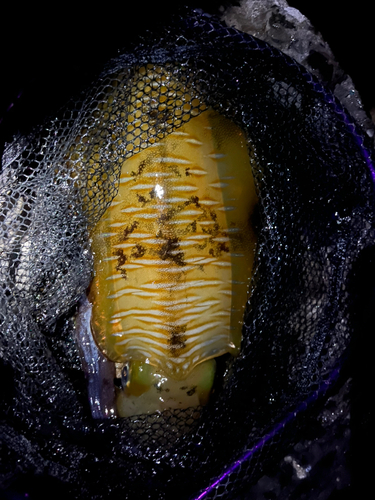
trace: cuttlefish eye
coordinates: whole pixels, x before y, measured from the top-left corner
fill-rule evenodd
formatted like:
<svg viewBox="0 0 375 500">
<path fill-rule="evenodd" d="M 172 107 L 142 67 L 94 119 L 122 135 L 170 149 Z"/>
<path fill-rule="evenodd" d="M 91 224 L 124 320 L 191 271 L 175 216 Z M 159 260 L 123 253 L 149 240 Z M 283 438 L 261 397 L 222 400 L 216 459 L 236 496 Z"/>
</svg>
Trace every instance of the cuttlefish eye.
<svg viewBox="0 0 375 500">
<path fill-rule="evenodd" d="M 215 358 L 227 353 L 237 355 L 240 348 L 244 309 L 248 298 L 256 238 L 251 223 L 251 215 L 257 202 L 247 137 L 237 125 L 211 108 L 205 110 L 148 147 L 128 158 L 122 164 L 118 193 L 91 234 L 94 259 L 94 276 L 88 296 L 92 306 L 91 329 L 96 342 L 105 357 L 116 364 L 117 377 L 122 383 L 116 388 L 117 414 L 124 416 L 206 404 L 211 392 L 215 374 Z"/>
</svg>

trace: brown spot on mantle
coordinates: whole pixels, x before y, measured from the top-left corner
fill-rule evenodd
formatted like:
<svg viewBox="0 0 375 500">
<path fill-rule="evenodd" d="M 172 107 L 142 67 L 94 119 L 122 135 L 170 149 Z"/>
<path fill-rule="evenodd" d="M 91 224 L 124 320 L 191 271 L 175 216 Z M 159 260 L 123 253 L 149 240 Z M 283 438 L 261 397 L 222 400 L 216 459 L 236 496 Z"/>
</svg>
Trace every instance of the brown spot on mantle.
<svg viewBox="0 0 375 500">
<path fill-rule="evenodd" d="M 180 355 L 182 351 L 186 346 L 186 342 L 187 338 L 185 334 L 187 328 L 185 324 L 180 326 L 175 326 L 171 327 L 169 334 L 168 343 L 170 348 L 170 352 L 171 356 L 176 357 Z"/>
<path fill-rule="evenodd" d="M 117 261 L 116 270 L 120 271 L 123 278 L 126 279 L 127 279 L 127 272 L 124 268 L 123 270 L 122 267 L 126 262 L 127 260 L 127 256 L 124 254 L 123 249 L 117 249 L 117 250 L 113 252 L 113 255 L 117 257 Z"/>
<path fill-rule="evenodd" d="M 174 252 L 179 249 L 179 237 L 174 237 L 172 238 L 168 238 L 166 242 L 162 244 L 158 252 L 159 257 L 163 260 L 170 260 L 175 264 L 179 266 L 185 266 L 186 264 L 184 260 L 184 251 L 179 251 L 175 253 Z"/>
<path fill-rule="evenodd" d="M 135 258 L 139 258 L 143 257 L 146 252 L 146 248 L 140 244 L 136 244 L 132 249 L 131 253 L 131 257 Z"/>
<path fill-rule="evenodd" d="M 138 227 L 139 223 L 136 221 L 134 221 L 131 225 L 127 226 L 118 236 L 118 241 L 121 242 L 125 241 L 132 232 Z"/>
</svg>

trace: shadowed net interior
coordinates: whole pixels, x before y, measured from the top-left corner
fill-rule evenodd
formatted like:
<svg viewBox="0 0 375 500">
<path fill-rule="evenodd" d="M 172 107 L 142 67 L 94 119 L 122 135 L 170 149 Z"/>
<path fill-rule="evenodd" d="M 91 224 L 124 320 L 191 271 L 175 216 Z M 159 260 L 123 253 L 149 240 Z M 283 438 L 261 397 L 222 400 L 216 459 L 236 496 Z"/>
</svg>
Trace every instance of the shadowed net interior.
<svg viewBox="0 0 375 500">
<path fill-rule="evenodd" d="M 146 36 L 138 48 L 111 60 L 91 87 L 70 101 L 60 113 L 49 119 L 27 136 L 17 138 L 5 148 L 0 179 L 0 305 L 0 362 L 7 384 L 1 408 L 1 478 L 5 487 L 23 475 L 56 480 L 72 497 L 93 499 L 122 498 L 195 498 L 227 470 L 228 474 L 206 493 L 204 498 L 234 498 L 246 484 L 256 481 L 287 444 L 293 443 L 306 424 L 310 405 L 323 394 L 345 359 L 355 328 L 352 311 L 356 286 L 354 270 L 364 251 L 370 250 L 374 239 L 374 196 L 370 146 L 336 99 L 297 63 L 265 43 L 221 24 L 217 19 L 195 11 L 177 19 L 167 30 Z M 116 195 L 123 161 L 159 140 L 210 106 L 237 124 L 248 134 L 252 166 L 260 200 L 256 220 L 258 243 L 252 293 L 244 319 L 241 353 L 225 374 L 223 381 L 206 407 L 124 419 L 96 421 L 90 417 L 85 380 L 74 335 L 74 318 L 78 303 L 92 279 L 92 259 L 88 234 Z M 240 458 L 240 467 L 230 468 Z"/>
</svg>

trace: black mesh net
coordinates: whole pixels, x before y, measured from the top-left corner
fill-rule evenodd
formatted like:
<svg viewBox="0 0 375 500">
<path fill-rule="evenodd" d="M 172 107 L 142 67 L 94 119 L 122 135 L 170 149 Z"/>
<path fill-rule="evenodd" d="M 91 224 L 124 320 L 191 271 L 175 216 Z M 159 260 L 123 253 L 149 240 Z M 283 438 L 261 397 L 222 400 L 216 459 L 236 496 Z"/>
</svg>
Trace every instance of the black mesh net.
<svg viewBox="0 0 375 500">
<path fill-rule="evenodd" d="M 361 293 L 356 287 L 355 267 L 374 240 L 374 196 L 370 144 L 332 94 L 290 58 L 265 43 L 221 24 L 217 19 L 196 11 L 177 18 L 167 30 L 148 35 L 135 48 L 111 61 L 91 87 L 26 137 L 19 137 L 5 147 L 0 182 L 1 225 L 0 232 L 1 371 L 7 382 L 2 391 L 1 420 L 1 477 L 4 488 L 20 478 L 37 478 L 43 486 L 59 487 L 73 498 L 236 498 L 247 485 L 255 482 L 304 432 L 317 405 L 324 401 L 341 376 L 355 328 L 353 308 Z M 184 124 L 209 106 L 238 124 L 248 135 L 254 175 L 259 193 L 258 243 L 252 295 L 245 313 L 241 353 L 231 367 L 230 374 L 206 407 L 121 419 L 95 420 L 91 418 L 86 385 L 74 332 L 74 319 L 79 301 L 91 281 L 92 263 L 87 229 L 97 222 L 117 192 L 122 162 Z"/>
</svg>

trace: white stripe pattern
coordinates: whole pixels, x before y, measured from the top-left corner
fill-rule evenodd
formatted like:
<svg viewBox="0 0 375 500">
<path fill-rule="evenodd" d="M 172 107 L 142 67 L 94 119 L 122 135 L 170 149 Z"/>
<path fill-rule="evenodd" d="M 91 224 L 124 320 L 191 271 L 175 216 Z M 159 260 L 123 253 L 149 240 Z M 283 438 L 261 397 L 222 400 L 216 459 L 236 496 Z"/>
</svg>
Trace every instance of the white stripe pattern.
<svg viewBox="0 0 375 500">
<path fill-rule="evenodd" d="M 126 160 L 120 180 L 119 193 L 103 218 L 94 237 L 94 252 L 98 256 L 97 275 L 91 288 L 94 305 L 93 329 L 97 339 L 108 357 L 121 363 L 130 356 L 143 357 L 169 374 L 183 378 L 196 364 L 210 357 L 238 349 L 240 336 L 237 332 L 246 296 L 247 281 L 242 272 L 241 261 L 248 267 L 248 254 L 239 246 L 241 231 L 249 219 L 242 207 L 249 206 L 246 192 L 238 200 L 233 171 L 226 163 L 230 155 L 223 149 L 215 149 L 210 118 L 203 113 L 197 117 L 202 121 L 196 130 L 193 119 L 167 136 L 159 143 Z M 227 125 L 218 128 L 222 136 L 218 145 L 242 136 L 238 133 L 229 133 Z M 234 165 L 237 170 L 243 168 L 240 160 L 234 159 Z M 236 146 L 237 155 L 246 148 Z M 232 237 L 236 237 L 236 246 L 232 246 Z M 233 311 L 238 311 L 238 315 L 232 319 Z M 236 296 L 242 298 L 239 307 Z M 98 272 L 103 268 L 103 276 Z"/>
</svg>

